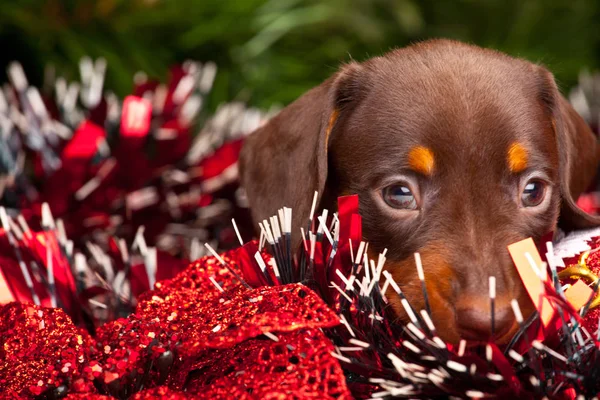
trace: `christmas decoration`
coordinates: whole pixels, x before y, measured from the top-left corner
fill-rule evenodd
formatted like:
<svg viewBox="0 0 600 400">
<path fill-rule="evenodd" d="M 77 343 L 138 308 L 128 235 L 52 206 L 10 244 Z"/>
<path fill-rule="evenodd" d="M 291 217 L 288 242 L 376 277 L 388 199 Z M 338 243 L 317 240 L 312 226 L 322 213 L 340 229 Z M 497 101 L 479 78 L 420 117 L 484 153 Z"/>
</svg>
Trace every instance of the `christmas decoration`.
<svg viewBox="0 0 600 400">
<path fill-rule="evenodd" d="M 290 210 L 283 209 L 278 216 L 262 223 L 261 227 L 273 257 L 274 284 L 294 282 L 297 271 L 306 271 L 302 281 L 319 293 L 340 316 L 341 325 L 329 331 L 328 335 L 337 346 L 335 356 L 346 370 L 349 389 L 358 397 L 442 397 L 450 395 L 462 398 L 504 397 L 533 398 L 584 395 L 593 398 L 600 390 L 596 379 L 599 373 L 597 315 L 587 313 L 597 301 L 598 279 L 586 263 L 597 262 L 597 257 L 585 254 L 581 260 L 566 260 L 578 264 L 561 270 L 551 245 L 543 263 L 532 240 L 515 243 L 509 249 L 526 287 L 539 311 L 524 321 L 518 303 L 513 300 L 512 305 L 520 329 L 509 344 L 500 348 L 493 343 L 468 343 L 464 340 L 457 346 L 444 343 L 437 334 L 428 310 L 414 310 L 388 272 L 384 271 L 385 254 L 380 254 L 377 262 L 368 259 L 366 248 L 368 244 L 359 241 L 361 230 L 357 196 L 339 198 L 338 213 L 327 225 L 326 212 L 318 218 L 313 230 L 304 235 L 304 259 L 299 264 L 284 256 Z M 397 322 L 387 306 L 389 293 L 399 296 L 409 318 L 406 324 Z M 255 282 L 261 258 L 255 252 L 256 264 L 242 263 L 243 277 Z M 247 252 L 245 259 L 257 250 L 248 243 L 240 251 Z M 495 289 L 490 279 L 490 299 L 493 308 Z M 417 254 L 417 269 L 422 268 Z"/>
<path fill-rule="evenodd" d="M 243 136 L 257 127 L 267 116 L 240 103 L 223 104 L 212 117 L 202 110 L 216 73 L 216 65 L 187 62 L 172 69 L 170 81 L 166 84 L 151 81 L 142 74 L 136 75 L 134 93 L 121 101 L 109 92 L 102 92 L 106 62 L 83 59 L 80 64 L 81 82 L 68 83 L 61 77 L 43 86 L 52 89 L 42 92 L 29 85 L 18 62 L 11 64 L 8 73 L 12 85 L 6 85 L 0 97 L 1 156 L 0 161 L 0 195 L 9 215 L 20 208 L 27 222 L 37 228 L 42 221 L 42 204 L 46 203 L 61 223 L 56 227 L 75 240 L 75 248 L 91 240 L 105 245 L 112 235 L 131 241 L 142 226 L 147 243 L 177 256 L 188 256 L 192 240 L 215 241 L 224 248 L 231 245 L 232 233 L 228 221 L 232 216 L 244 221 L 243 200 L 237 190 L 237 157 Z M 200 127 L 198 134 L 191 134 Z"/>
<path fill-rule="evenodd" d="M 500 348 L 493 343 L 461 343 L 456 347 L 440 340 L 427 310 L 414 310 L 390 275 L 384 270 L 385 254 L 380 255 L 376 262 L 367 258 L 367 244 L 360 241 L 361 225 L 356 196 L 339 198 L 339 212 L 327 219 L 327 212 L 311 220 L 299 257 L 289 248 L 291 209 L 284 209 L 276 216 L 261 223 L 262 242 L 253 241 L 220 256 L 207 244 L 213 255 L 202 258 L 171 279 L 156 283 L 155 288 L 141 295 L 134 313 L 99 327 L 92 338 L 78 332 L 61 311 L 11 302 L 2 309 L 2 339 L 14 348 L 0 370 L 0 378 L 11 392 L 21 396 L 69 394 L 86 392 L 123 398 L 160 395 L 166 398 L 196 395 L 224 398 L 233 393 L 243 398 L 300 398 L 391 397 L 443 397 L 474 398 L 515 396 L 519 398 L 574 398 L 578 395 L 592 397 L 599 392 L 597 309 L 592 307 L 599 284 L 594 274 L 600 269 L 600 262 L 594 249 L 578 259 L 565 259 L 570 269 L 558 267 L 551 247 L 546 256 L 550 272 L 545 276 L 540 272 L 546 268 L 531 241 L 520 242 L 510 249 L 519 269 L 521 255 L 537 275 L 533 286 L 525 281 L 528 290 L 540 292 L 539 312 L 524 322 L 517 303 L 512 304 L 521 328 L 510 345 Z M 58 345 L 45 344 L 48 336 L 67 343 L 79 343 L 78 368 L 70 375 L 38 379 L 39 373 L 25 373 L 13 384 L 9 371 L 28 366 L 45 353 L 52 372 L 72 361 L 68 353 L 54 352 Z M 386 305 L 390 295 L 399 295 L 410 319 L 407 323 L 396 321 Z M 35 331 L 27 336 L 43 344 L 32 346 L 21 342 L 16 335 L 31 329 Z M 58 332 L 52 335 L 42 335 L 34 330 L 51 328 Z M 577 279 L 590 276 L 593 290 Z M 553 308 L 546 320 L 543 307 L 546 301 Z M 40 329 L 40 315 L 47 317 Z M 589 243 L 596 250 L 598 241 Z"/>
<path fill-rule="evenodd" d="M 189 61 L 172 69 L 170 80 L 166 85 L 150 80 L 142 73 L 135 76 L 133 94 L 121 101 L 103 88 L 106 61 L 83 58 L 80 64 L 81 82 L 67 83 L 62 77 L 45 83 L 43 92 L 29 85 L 20 65 L 14 62 L 8 69 L 9 82 L 0 93 L 0 199 L 3 228 L 1 238 L 4 261 L 0 267 L 1 300 L 31 301 L 35 304 L 63 308 L 78 325 L 83 320 L 91 333 L 98 325 L 132 313 L 138 295 L 151 288 L 156 281 L 172 277 L 190 262 L 206 254 L 200 243 L 208 240 L 219 252 L 235 245 L 233 230 L 229 222 L 233 216 L 243 223 L 238 228 L 249 235 L 251 228 L 244 198 L 237 185 L 237 160 L 244 135 L 256 128 L 268 115 L 239 103 L 222 104 L 214 115 L 201 111 L 217 71 L 214 64 Z"/>
</svg>

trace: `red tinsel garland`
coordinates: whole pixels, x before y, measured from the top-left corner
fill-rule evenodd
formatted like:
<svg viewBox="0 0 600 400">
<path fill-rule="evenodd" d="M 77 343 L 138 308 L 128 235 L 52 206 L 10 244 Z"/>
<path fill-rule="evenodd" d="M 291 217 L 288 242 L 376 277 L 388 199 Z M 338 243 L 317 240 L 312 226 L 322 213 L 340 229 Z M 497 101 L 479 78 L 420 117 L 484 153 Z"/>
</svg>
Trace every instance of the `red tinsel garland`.
<svg viewBox="0 0 600 400">
<path fill-rule="evenodd" d="M 252 231 L 247 210 L 237 184 L 237 161 L 244 135 L 258 126 L 266 115 L 237 103 L 222 105 L 215 115 L 202 114 L 202 104 L 210 91 L 216 68 L 213 64 L 190 62 L 172 68 L 168 84 L 137 78 L 133 94 L 120 101 L 110 93 L 103 94 L 101 84 L 106 66 L 103 60 L 81 62 L 82 83 L 68 83 L 60 78 L 43 86 L 53 90 L 41 92 L 28 85 L 20 65 L 13 62 L 8 71 L 12 86 L 6 85 L 0 95 L 0 132 L 0 204 L 4 205 L 0 243 L 0 299 L 3 303 L 13 300 L 30 301 L 43 306 L 61 306 L 78 325 L 83 320 L 90 332 L 103 323 L 133 312 L 138 295 L 152 288 L 155 282 L 173 277 L 188 264 L 206 253 L 200 243 L 208 242 L 221 251 L 235 246 L 235 234 L 230 222 L 232 217 L 241 222 L 238 230 L 247 235 Z M 204 121 L 199 133 L 192 135 L 200 120 Z M 46 255 L 46 240 L 52 245 Z"/>
<path fill-rule="evenodd" d="M 192 264 L 175 278 L 157 283 L 155 289 L 143 294 L 133 315 L 101 326 L 93 338 L 77 329 L 62 311 L 12 302 L 0 309 L 0 337 L 6 343 L 0 354 L 0 384 L 8 394 L 23 396 L 60 396 L 67 393 L 109 394 L 118 398 L 154 396 L 162 392 L 165 399 L 180 396 L 228 398 L 233 394 L 242 398 L 346 398 L 351 396 L 345 380 L 350 379 L 353 395 L 371 395 L 383 386 L 394 396 L 438 396 L 444 392 L 475 397 L 482 392 L 469 387 L 488 388 L 494 396 L 510 395 L 537 399 L 536 389 L 518 377 L 524 372 L 515 369 L 498 348 L 491 344 L 492 365 L 472 351 L 456 356 L 456 350 L 450 350 L 455 363 L 446 365 L 455 369 L 451 387 L 442 384 L 439 388 L 421 383 L 406 390 L 407 384 L 392 384 L 412 368 L 425 368 L 429 362 L 438 370 L 440 361 L 417 361 L 410 352 L 427 343 L 413 334 L 430 335 L 425 327 L 411 329 L 413 337 L 401 333 L 407 326 L 386 324 L 384 304 L 365 304 L 378 298 L 367 290 L 379 291 L 379 284 L 371 285 L 365 280 L 357 298 L 352 290 L 331 290 L 334 275 L 342 288 L 348 280 L 334 273 L 333 264 L 350 272 L 352 263 L 342 264 L 346 256 L 356 255 L 359 248 L 341 250 L 331 257 L 337 239 L 348 239 L 352 232 L 360 232 L 360 219 L 356 219 L 355 197 L 341 199 L 340 221 L 350 221 L 350 229 L 337 224 L 333 233 L 334 246 L 314 242 L 309 245 L 318 247 L 303 276 L 297 276 L 309 286 L 291 283 L 300 264 L 284 266 L 289 260 L 257 252 L 259 244 L 254 242 L 218 257 L 206 257 Z M 390 368 L 376 353 L 396 349 L 404 360 L 391 358 L 397 369 Z M 478 374 L 461 377 L 459 367 L 471 363 L 479 369 Z M 577 388 L 567 384 L 554 394 L 573 399 Z M 257 268 L 274 282 L 274 286 L 264 286 L 258 279 Z M 593 270 L 600 269 L 600 259 L 594 253 L 587 260 Z M 342 320 L 308 286 L 314 287 L 342 316 Z M 257 287 L 252 289 L 239 282 L 240 276 Z M 586 318 L 584 326 L 591 330 L 590 319 Z M 598 345 L 594 339 L 592 352 L 596 354 Z M 272 249 L 277 255 L 277 243 L 273 240 Z M 273 261 L 279 258 L 281 264 L 276 269 Z M 270 271 L 262 271 L 260 260 Z M 592 355 L 588 349 L 581 356 Z M 373 339 L 392 341 L 386 344 Z M 260 258 L 251 260 L 251 253 Z M 320 226 L 330 236 L 328 228 Z"/>
</svg>

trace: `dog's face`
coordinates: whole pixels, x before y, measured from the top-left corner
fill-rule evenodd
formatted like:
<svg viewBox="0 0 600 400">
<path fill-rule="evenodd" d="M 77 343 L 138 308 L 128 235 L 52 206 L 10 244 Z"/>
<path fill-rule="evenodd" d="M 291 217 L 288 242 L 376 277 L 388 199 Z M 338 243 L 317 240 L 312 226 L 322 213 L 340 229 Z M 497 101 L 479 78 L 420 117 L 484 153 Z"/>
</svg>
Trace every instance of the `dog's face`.
<svg viewBox="0 0 600 400">
<path fill-rule="evenodd" d="M 524 289 L 506 248 L 510 244 L 529 237 L 538 239 L 555 229 L 559 218 L 567 228 L 591 226 L 599 222 L 577 208 L 573 202 L 594 176 L 598 152 L 596 142 L 590 130 L 560 95 L 550 73 L 536 65 L 487 50 L 448 41 L 432 41 L 395 51 L 362 64 L 350 63 L 336 75 L 295 102 L 248 139 L 241 156 L 242 178 L 255 219 L 262 220 L 284 205 L 294 207 L 296 229 L 307 217 L 313 190 L 323 193 L 321 207 L 333 209 L 338 195 L 359 194 L 364 236 L 372 256 L 388 248 L 386 265 L 416 310 L 425 308 L 413 254 L 420 252 L 434 321 L 442 337 L 448 341 L 487 339 L 492 334 L 488 289 L 489 276 L 496 277 L 496 304 L 494 338 L 500 343 L 508 341 L 517 328 L 510 305 L 511 299 L 517 299 L 525 316 L 533 313 L 533 306 Z M 396 295 L 387 296 L 400 317 L 405 317 Z"/>
</svg>

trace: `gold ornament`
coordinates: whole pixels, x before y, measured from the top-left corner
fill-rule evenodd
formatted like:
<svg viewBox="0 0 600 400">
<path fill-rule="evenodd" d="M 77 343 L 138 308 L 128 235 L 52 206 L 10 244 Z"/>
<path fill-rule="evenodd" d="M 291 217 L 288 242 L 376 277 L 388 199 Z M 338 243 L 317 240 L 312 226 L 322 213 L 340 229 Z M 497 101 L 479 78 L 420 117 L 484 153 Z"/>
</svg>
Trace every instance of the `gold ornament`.
<svg viewBox="0 0 600 400">
<path fill-rule="evenodd" d="M 581 279 L 589 285 L 594 284 L 599 280 L 598 276 L 592 272 L 590 268 L 587 266 L 586 261 L 590 253 L 589 251 L 583 253 L 579 260 L 577 264 L 568 267 L 558 273 L 559 280 L 572 279 Z M 592 309 L 596 307 L 600 306 L 600 291 L 594 299 L 590 305 L 589 309 Z"/>
</svg>

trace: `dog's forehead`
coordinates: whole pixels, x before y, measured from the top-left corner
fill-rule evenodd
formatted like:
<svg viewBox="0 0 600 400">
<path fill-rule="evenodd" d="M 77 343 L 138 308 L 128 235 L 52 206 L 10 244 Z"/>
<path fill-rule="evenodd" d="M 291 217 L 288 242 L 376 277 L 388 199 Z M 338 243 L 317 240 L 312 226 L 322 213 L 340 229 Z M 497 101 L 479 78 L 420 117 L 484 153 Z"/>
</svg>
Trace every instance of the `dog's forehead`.
<svg viewBox="0 0 600 400">
<path fill-rule="evenodd" d="M 522 169 L 524 160 L 551 155 L 555 151 L 550 120 L 540 102 L 534 74 L 527 63 L 476 53 L 459 56 L 450 53 L 446 58 L 432 57 L 407 57 L 401 53 L 374 60 L 366 66 L 370 88 L 361 103 L 347 117 L 344 128 L 344 136 L 351 142 L 359 145 L 363 153 L 409 163 L 415 150 L 421 157 L 413 157 L 421 167 L 427 167 L 428 158 L 442 167 L 449 164 L 484 163 L 481 168 L 501 170 L 508 168 Z"/>
</svg>

